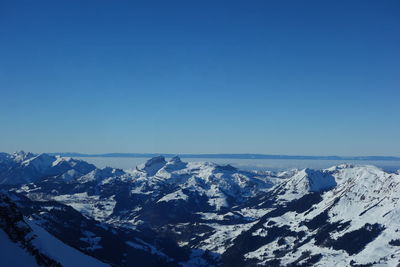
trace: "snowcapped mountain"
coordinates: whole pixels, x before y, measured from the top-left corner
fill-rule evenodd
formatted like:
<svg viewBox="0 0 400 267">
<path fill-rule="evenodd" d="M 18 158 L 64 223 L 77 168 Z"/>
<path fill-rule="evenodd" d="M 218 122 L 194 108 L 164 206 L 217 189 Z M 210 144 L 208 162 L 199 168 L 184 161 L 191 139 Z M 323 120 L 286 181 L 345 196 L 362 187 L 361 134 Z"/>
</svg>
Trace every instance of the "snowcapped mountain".
<svg viewBox="0 0 400 267">
<path fill-rule="evenodd" d="M 101 170 L 96 169 L 74 180 L 68 180 L 54 177 L 23 186 L 16 192 L 25 193 L 29 198 L 36 199 L 55 200 L 72 206 L 87 216 L 109 222 L 135 226 L 141 223 L 151 224 L 187 222 L 193 217 L 202 217 L 195 212 L 219 212 L 243 203 L 248 199 L 256 196 L 266 191 L 273 186 L 275 180 L 260 172 L 250 172 L 240 171 L 231 166 L 221 166 L 210 163 L 185 163 L 176 157 L 167 162 L 163 157 L 157 157 L 149 160 L 147 163 L 128 173 L 121 170 L 106 168 Z"/>
<path fill-rule="evenodd" d="M 261 201 L 258 205 L 269 209 L 250 229 L 244 232 L 233 241 L 233 245 L 224 254 L 225 263 L 229 266 L 250 265 L 254 264 L 263 265 L 305 265 L 328 266 L 336 265 L 345 266 L 371 266 L 377 264 L 396 266 L 400 261 L 400 230 L 399 217 L 400 175 L 387 173 L 373 166 L 362 166 L 340 165 L 319 172 L 320 181 L 325 180 L 323 190 L 313 190 L 312 186 L 315 182 L 315 172 L 309 173 L 302 171 L 297 173 L 275 188 L 268 200 Z M 306 194 L 304 189 L 309 190 Z"/>
<path fill-rule="evenodd" d="M 379 264 L 394 266 L 400 262 L 400 213 L 399 209 L 400 189 L 400 174 L 389 173 L 372 166 L 341 165 L 322 170 L 303 169 L 280 172 L 242 171 L 228 165 L 224 166 L 205 162 L 182 162 L 178 156 L 168 160 L 163 157 L 156 157 L 131 171 L 109 168 L 99 169 L 81 161 L 44 155 L 20 154 L 0 155 L 0 171 L 13 166 L 13 172 L 20 175 L 27 166 L 38 171 L 26 176 L 18 176 L 23 184 L 3 186 L 20 199 L 16 202 L 21 208 L 24 215 L 63 242 L 93 257 L 117 266 L 130 266 L 136 262 L 151 266 L 307 266 L 311 265 L 322 266 L 340 265 L 347 266 L 365 266 Z M 0 175 L 0 180 L 17 181 L 13 177 Z M 59 235 L 60 232 L 68 232 L 71 236 Z"/>
<path fill-rule="evenodd" d="M 0 184 L 19 184 L 33 182 L 47 177 L 60 175 L 63 174 L 65 179 L 72 179 L 83 175 L 95 169 L 95 166 L 84 161 L 56 156 L 51 156 L 47 154 L 43 154 L 37 155 L 21 151 L 13 154 L 8 154 L 4 153 L 0 154 Z"/>
</svg>

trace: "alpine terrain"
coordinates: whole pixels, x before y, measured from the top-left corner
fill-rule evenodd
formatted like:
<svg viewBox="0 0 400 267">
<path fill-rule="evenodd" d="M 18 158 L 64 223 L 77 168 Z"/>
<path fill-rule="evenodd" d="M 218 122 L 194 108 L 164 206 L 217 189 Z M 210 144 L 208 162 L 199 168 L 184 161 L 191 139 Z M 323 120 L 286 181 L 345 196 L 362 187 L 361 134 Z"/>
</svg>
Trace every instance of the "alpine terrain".
<svg viewBox="0 0 400 267">
<path fill-rule="evenodd" d="M 4 266 L 252 266 L 399 266 L 400 259 L 400 174 L 386 172 L 374 166 L 359 166 L 344 164 L 321 170 L 297 169 L 280 172 L 264 171 L 244 171 L 229 165 L 221 165 L 205 162 L 184 162 L 178 157 L 167 159 L 160 155 L 131 170 L 123 170 L 108 167 L 101 169 L 82 160 L 52 155 L 17 152 L 13 154 L 0 153 L 0 242 L 1 246 L 0 255 Z"/>
</svg>

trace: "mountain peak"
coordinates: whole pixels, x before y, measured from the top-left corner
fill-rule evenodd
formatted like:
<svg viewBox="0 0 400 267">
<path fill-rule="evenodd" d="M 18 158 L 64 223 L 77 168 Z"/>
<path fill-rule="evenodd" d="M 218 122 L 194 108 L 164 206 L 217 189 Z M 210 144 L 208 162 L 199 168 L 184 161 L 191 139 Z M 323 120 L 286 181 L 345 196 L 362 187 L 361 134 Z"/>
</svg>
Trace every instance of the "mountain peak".
<svg viewBox="0 0 400 267">
<path fill-rule="evenodd" d="M 158 156 L 150 159 L 145 163 L 143 167 L 139 167 L 139 170 L 146 172 L 149 176 L 153 176 L 163 167 L 167 164 L 167 163 L 164 156 Z"/>
<path fill-rule="evenodd" d="M 82 176 L 78 179 L 80 183 L 81 182 L 98 181 L 101 181 L 107 178 L 112 177 L 119 176 L 124 174 L 126 173 L 122 170 L 109 167 L 104 167 L 106 168 L 100 169 L 97 168 L 86 174 Z"/>
<path fill-rule="evenodd" d="M 300 170 L 294 170 L 285 174 L 281 176 L 285 181 L 282 188 L 282 193 L 279 197 L 279 199 L 289 201 L 294 199 L 298 199 L 307 194 L 313 192 L 320 192 L 329 190 L 334 188 L 337 184 L 336 180 L 332 173 L 326 170 L 315 170 L 307 168 Z"/>
<path fill-rule="evenodd" d="M 20 162 L 24 161 L 37 155 L 34 154 L 29 152 L 28 153 L 22 150 L 18 151 L 17 151 L 12 154 L 12 158 L 13 157 L 15 161 Z"/>
<path fill-rule="evenodd" d="M 36 169 L 41 171 L 46 169 L 52 166 L 53 162 L 55 161 L 55 157 L 44 153 L 32 157 L 25 160 L 24 160 L 22 164 L 25 166 L 31 165 L 35 167 Z"/>
<path fill-rule="evenodd" d="M 217 170 L 224 171 L 238 171 L 238 169 L 229 164 L 225 165 L 218 165 L 215 167 Z"/>
<path fill-rule="evenodd" d="M 175 156 L 173 157 L 168 161 L 171 163 L 181 163 L 182 161 L 180 157 L 179 156 Z"/>
<path fill-rule="evenodd" d="M 149 167 L 160 164 L 165 164 L 167 163 L 164 156 L 158 156 L 154 157 L 150 159 L 145 163 L 145 167 Z"/>
<path fill-rule="evenodd" d="M 309 192 L 319 192 L 327 190 L 334 188 L 337 184 L 335 178 L 330 173 L 322 171 L 309 169 L 308 168 L 304 170 L 307 175 L 309 188 Z"/>
</svg>

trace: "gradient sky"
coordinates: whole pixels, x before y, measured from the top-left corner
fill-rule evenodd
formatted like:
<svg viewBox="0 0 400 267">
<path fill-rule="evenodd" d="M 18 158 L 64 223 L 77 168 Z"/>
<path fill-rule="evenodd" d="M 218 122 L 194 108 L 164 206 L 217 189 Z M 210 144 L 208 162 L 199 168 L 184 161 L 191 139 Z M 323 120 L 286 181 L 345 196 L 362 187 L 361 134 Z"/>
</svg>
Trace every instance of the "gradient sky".
<svg viewBox="0 0 400 267">
<path fill-rule="evenodd" d="M 121 152 L 206 153 L 247 153 L 325 155 L 400 155 L 400 1 L 394 1 L 161 1 L 0 1 L 0 151 L 10 152 L 21 149 L 36 152 L 58 152 L 62 151 L 90 153 Z"/>
</svg>

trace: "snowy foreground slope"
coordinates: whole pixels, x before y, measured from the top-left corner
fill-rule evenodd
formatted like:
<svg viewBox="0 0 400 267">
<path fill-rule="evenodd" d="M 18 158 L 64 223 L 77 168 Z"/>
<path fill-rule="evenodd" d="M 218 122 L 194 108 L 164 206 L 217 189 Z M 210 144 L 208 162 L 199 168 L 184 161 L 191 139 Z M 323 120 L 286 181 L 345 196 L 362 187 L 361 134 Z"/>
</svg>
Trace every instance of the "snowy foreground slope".
<svg viewBox="0 0 400 267">
<path fill-rule="evenodd" d="M 339 165 L 325 170 L 304 169 L 281 172 L 242 171 L 228 165 L 222 166 L 211 163 L 185 163 L 177 157 L 167 160 L 162 157 L 157 157 L 131 171 L 109 168 L 99 169 L 83 161 L 46 155 L 20 153 L 0 155 L 0 180 L 6 193 L 16 204 L 29 228 L 40 236 L 50 237 L 90 259 L 95 259 L 117 266 L 355 266 L 370 266 L 380 264 L 384 266 L 397 266 L 400 262 L 400 174 L 388 173 L 372 166 Z M 56 254 L 42 253 L 66 266 Z M 52 266 L 44 262 L 43 266 Z M 7 239 L 2 235 L 1 240 Z"/>
<path fill-rule="evenodd" d="M 50 234 L 40 226 L 33 222 L 24 218 L 13 201 L 4 194 L 0 194 L 0 229 L 0 253 L 1 265 L 10 267 L 29 266 L 68 266 L 72 267 L 79 266 L 109 266 L 65 244 Z"/>
</svg>

